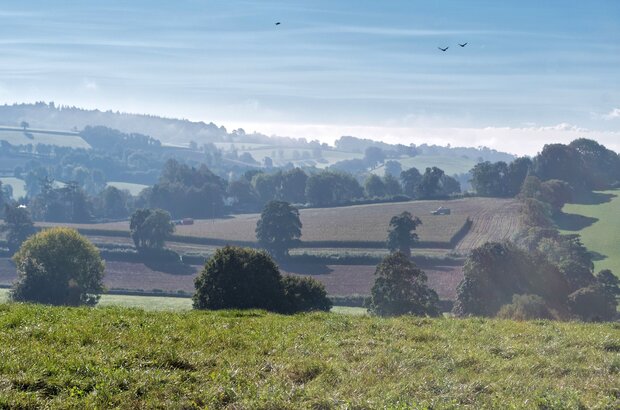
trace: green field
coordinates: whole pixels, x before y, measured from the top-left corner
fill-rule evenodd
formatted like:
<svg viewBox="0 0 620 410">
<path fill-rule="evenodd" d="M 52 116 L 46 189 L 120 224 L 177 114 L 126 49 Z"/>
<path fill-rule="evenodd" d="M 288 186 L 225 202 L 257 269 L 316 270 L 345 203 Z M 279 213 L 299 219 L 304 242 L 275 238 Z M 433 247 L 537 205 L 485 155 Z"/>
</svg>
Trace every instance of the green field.
<svg viewBox="0 0 620 410">
<path fill-rule="evenodd" d="M 152 312 L 122 308 L 54 308 L 41 306 L 0 304 L 0 408 L 108 408 L 311 409 L 512 408 L 579 409 L 620 407 L 620 327 L 616 324 L 557 323 L 544 321 L 520 322 L 479 319 L 429 319 L 409 317 L 391 319 L 323 313 L 283 316 L 256 311 L 184 312 Z"/>
<path fill-rule="evenodd" d="M 158 296 L 120 295 L 103 294 L 97 306 L 98 308 L 115 306 L 127 308 L 136 308 L 148 311 L 187 311 L 192 309 L 192 300 L 189 298 Z M 367 315 L 367 308 L 342 306 L 334 306 L 331 312 L 350 315 Z M 9 299 L 9 289 L 0 288 L 0 304 L 7 303 Z"/>
<path fill-rule="evenodd" d="M 18 199 L 26 196 L 25 181 L 21 179 L 13 177 L 0 177 L 0 181 L 5 185 L 11 185 L 13 190 L 13 199 Z"/>
<path fill-rule="evenodd" d="M 12 145 L 16 146 L 33 144 L 32 145 L 42 144 L 87 149 L 91 148 L 89 144 L 76 133 L 67 132 L 28 129 L 26 132 L 18 128 L 0 127 L 0 140 L 6 141 Z"/>
<path fill-rule="evenodd" d="M 603 269 L 610 269 L 618 276 L 620 276 L 620 190 L 615 190 L 599 193 L 604 195 L 607 194 L 613 196 L 610 201 L 597 204 L 567 204 L 563 209 L 564 213 L 595 219 L 585 219 L 586 223 L 576 223 L 574 227 L 564 227 L 563 233 L 577 233 L 581 235 L 583 242 L 588 249 L 599 254 L 595 258 L 595 267 L 596 271 Z M 579 221 L 584 219 L 582 218 L 578 219 L 574 217 L 572 219 Z M 581 227 L 588 224 L 589 226 Z"/>
<path fill-rule="evenodd" d="M 125 190 L 129 191 L 131 195 L 135 196 L 139 195 L 142 190 L 149 187 L 148 185 L 138 184 L 125 182 L 113 181 L 107 183 L 107 186 L 112 186 L 120 190 Z"/>
</svg>

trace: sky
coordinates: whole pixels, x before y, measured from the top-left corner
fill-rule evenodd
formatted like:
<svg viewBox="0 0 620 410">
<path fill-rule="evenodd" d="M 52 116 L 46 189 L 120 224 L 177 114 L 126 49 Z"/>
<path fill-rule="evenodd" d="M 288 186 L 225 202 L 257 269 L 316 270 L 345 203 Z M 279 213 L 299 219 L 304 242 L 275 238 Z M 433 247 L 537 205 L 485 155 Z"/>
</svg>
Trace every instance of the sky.
<svg viewBox="0 0 620 410">
<path fill-rule="evenodd" d="M 470 146 L 482 145 L 519 154 L 536 154 L 545 143 L 569 141 L 582 136 L 595 139 L 620 152 L 620 0 L 509 1 L 443 0 L 426 1 L 326 0 L 305 1 L 177 0 L 33 1 L 23 0 L 0 3 L 0 103 L 52 101 L 58 104 L 190 119 L 274 135 L 301 137 L 331 142 L 345 134 L 389 142 Z M 450 47 L 443 53 L 438 47 Z"/>
</svg>

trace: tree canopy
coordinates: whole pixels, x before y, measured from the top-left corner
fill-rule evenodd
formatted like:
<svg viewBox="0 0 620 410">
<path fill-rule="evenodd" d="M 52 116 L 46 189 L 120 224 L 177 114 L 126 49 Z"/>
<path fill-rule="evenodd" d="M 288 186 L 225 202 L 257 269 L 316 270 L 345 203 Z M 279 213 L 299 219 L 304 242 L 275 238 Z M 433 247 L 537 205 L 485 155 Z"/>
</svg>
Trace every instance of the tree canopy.
<svg viewBox="0 0 620 410">
<path fill-rule="evenodd" d="M 131 236 L 137 249 L 162 249 L 166 240 L 174 231 L 174 226 L 171 221 L 170 214 L 164 210 L 158 209 L 138 209 L 133 214 L 130 221 L 130 226 Z"/>
<path fill-rule="evenodd" d="M 422 224 L 419 218 L 413 216 L 408 212 L 406 211 L 391 218 L 388 232 L 387 247 L 392 252 L 398 251 L 408 257 L 411 257 L 411 249 L 412 247 L 418 239 L 418 235 L 414 232 L 418 226 Z"/>
<path fill-rule="evenodd" d="M 375 271 L 376 279 L 371 291 L 370 312 L 382 316 L 395 316 L 408 314 L 420 316 L 436 316 L 438 312 L 438 295 L 426 285 L 427 278 L 424 272 L 415 266 L 406 255 L 396 252 L 384 258 Z"/>
<path fill-rule="evenodd" d="M 13 204 L 4 206 L 4 224 L 0 227 L 0 231 L 6 233 L 6 238 L 9 250 L 12 253 L 16 252 L 28 237 L 35 233 L 34 224 L 27 208 L 16 204 Z"/>
<path fill-rule="evenodd" d="M 53 228 L 38 233 L 26 240 L 13 258 L 17 268 L 18 279 L 13 288 L 11 293 L 13 300 L 35 302 L 56 305 L 93 305 L 97 303 L 100 295 L 103 291 L 102 279 L 104 274 L 104 264 L 97 249 L 84 237 L 75 230 L 67 228 Z"/>
<path fill-rule="evenodd" d="M 271 201 L 265 207 L 262 212 L 256 227 L 256 234 L 259 244 L 273 255 L 277 257 L 282 257 L 288 255 L 288 250 L 296 244 L 301 236 L 301 232 L 302 224 L 299 217 L 299 211 L 288 203 L 281 201 Z"/>
</svg>

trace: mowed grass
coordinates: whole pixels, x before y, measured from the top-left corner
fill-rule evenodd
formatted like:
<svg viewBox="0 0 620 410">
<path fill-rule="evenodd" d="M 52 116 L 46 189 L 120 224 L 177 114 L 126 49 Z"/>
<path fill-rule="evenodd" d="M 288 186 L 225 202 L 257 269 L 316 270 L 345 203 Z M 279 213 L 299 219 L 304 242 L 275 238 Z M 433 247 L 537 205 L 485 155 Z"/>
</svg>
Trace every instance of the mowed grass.
<svg viewBox="0 0 620 410">
<path fill-rule="evenodd" d="M 467 218 L 471 217 L 474 222 L 472 227 L 473 237 L 463 240 L 467 245 L 460 247 L 459 251 L 468 251 L 471 247 L 487 241 L 508 239 L 518 230 L 518 202 L 508 199 L 486 198 L 466 198 L 449 201 L 417 201 L 350 206 L 345 207 L 301 209 L 300 215 L 303 226 L 301 240 L 308 245 L 330 248 L 338 247 L 353 248 L 359 243 L 372 242 L 375 246 L 386 241 L 390 218 L 404 211 L 408 211 L 422 220 L 422 225 L 416 230 L 421 242 L 439 242 L 447 245 L 463 226 Z M 206 220 L 197 220 L 194 225 L 176 226 L 175 235 L 231 241 L 256 242 L 255 230 L 260 214 L 243 214 L 224 219 Z M 116 230 L 128 231 L 128 222 L 80 225 L 70 224 L 66 225 L 78 228 Z M 434 216 L 429 213 L 441 206 L 452 208 L 452 215 Z M 56 224 L 42 223 L 39 226 L 51 226 Z"/>
<path fill-rule="evenodd" d="M 596 324 L 502 321 L 478 319 L 425 319 L 410 317 L 393 319 L 321 313 L 284 316 L 255 311 L 185 312 L 152 312 L 122 308 L 54 308 L 41 306 L 0 304 L 0 408 L 243 408 L 261 409 L 397 408 L 618 408 L 620 404 L 620 328 L 618 324 Z"/>
<path fill-rule="evenodd" d="M 564 233 L 576 233 L 580 234 L 584 245 L 591 251 L 595 252 L 600 255 L 595 258 L 595 270 L 598 271 L 602 269 L 611 269 L 616 275 L 620 277 L 620 190 L 601 192 L 605 194 L 613 195 L 610 201 L 598 204 L 568 204 L 563 208 L 563 212 L 569 214 L 574 214 L 597 219 L 594 223 L 581 229 L 573 230 L 565 230 Z"/>
</svg>

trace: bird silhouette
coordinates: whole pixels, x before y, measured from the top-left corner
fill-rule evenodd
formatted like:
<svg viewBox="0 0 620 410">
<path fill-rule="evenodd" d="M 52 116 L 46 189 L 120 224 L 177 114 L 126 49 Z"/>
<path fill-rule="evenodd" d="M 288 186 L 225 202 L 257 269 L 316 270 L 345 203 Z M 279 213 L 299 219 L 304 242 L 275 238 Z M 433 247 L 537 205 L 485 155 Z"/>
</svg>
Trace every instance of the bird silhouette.
<svg viewBox="0 0 620 410">
<path fill-rule="evenodd" d="M 275 25 L 277 26 L 281 24 L 281 22 L 276 22 Z"/>
<path fill-rule="evenodd" d="M 468 42 L 463 43 L 465 44 L 459 44 L 461 43 L 457 44 L 461 47 L 465 47 L 468 43 Z"/>
<path fill-rule="evenodd" d="M 449 48 L 449 46 L 448 46 L 444 48 L 438 47 L 437 47 L 438 49 L 444 52 L 448 50 Z"/>
</svg>

